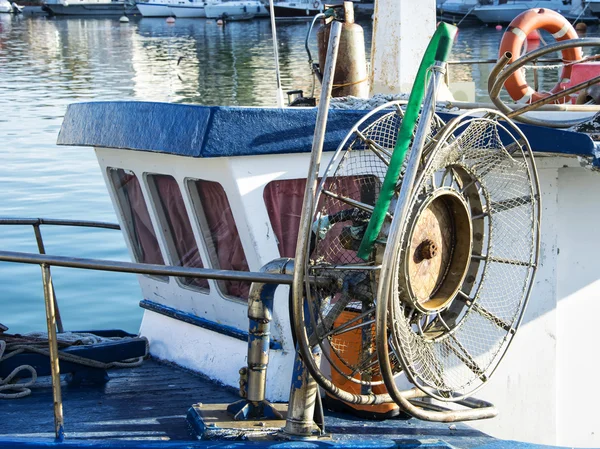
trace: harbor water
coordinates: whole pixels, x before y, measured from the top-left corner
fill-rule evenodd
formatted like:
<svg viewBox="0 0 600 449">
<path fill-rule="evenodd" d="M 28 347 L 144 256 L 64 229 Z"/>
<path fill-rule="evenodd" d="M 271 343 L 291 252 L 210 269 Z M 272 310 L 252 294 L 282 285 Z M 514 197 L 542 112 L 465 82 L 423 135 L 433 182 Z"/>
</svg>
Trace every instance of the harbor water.
<svg viewBox="0 0 600 449">
<path fill-rule="evenodd" d="M 240 106 L 275 106 L 276 90 L 270 22 L 266 20 L 235 22 L 220 27 L 215 21 L 200 19 L 179 19 L 172 25 L 163 19 L 135 18 L 123 25 L 117 18 L 69 18 L 23 17 L 0 13 L 0 217 L 34 217 L 76 219 L 117 222 L 92 148 L 59 147 L 55 143 L 67 106 L 72 103 L 92 101 L 125 100 Z M 138 307 L 141 296 L 135 275 L 52 268 L 57 298 L 65 328 L 71 330 L 117 328 L 137 332 L 143 311 Z M 43 330 L 45 325 L 41 275 L 39 266 L 0 263 L 0 322 L 15 332 Z M 48 254 L 116 260 L 130 260 L 120 231 L 42 226 L 43 236 Z M 302 89 L 309 95 L 313 82 L 304 48 L 304 40 L 309 26 L 307 22 L 278 22 L 280 70 L 284 90 Z M 477 27 L 460 29 L 451 59 L 484 59 L 496 57 L 502 33 L 492 28 Z M 0 250 L 37 252 L 32 226 L 1 226 L 0 231 Z M 477 100 L 486 100 L 487 77 L 492 65 L 452 67 L 452 81 L 475 81 Z M 361 22 L 365 29 L 367 56 L 370 46 L 371 25 Z M 314 35 L 311 41 L 312 53 L 317 55 Z M 235 132 L 244 132 L 241 125 Z"/>
</svg>

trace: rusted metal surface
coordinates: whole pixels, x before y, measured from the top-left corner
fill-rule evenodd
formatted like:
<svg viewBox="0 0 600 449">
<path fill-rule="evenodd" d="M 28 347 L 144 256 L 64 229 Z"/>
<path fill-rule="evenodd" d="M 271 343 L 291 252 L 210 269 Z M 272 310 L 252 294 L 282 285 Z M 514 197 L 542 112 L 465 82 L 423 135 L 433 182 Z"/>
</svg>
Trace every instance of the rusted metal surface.
<svg viewBox="0 0 600 449">
<path fill-rule="evenodd" d="M 369 89 L 365 50 L 364 32 L 361 26 L 354 22 L 353 2 L 344 2 L 344 8 L 345 20 L 342 25 L 342 30 L 340 38 L 338 55 L 332 89 L 332 97 L 340 97 L 353 96 L 361 98 L 368 98 Z M 319 60 L 319 66 L 324 69 L 326 62 L 327 48 L 330 34 L 331 22 L 321 26 L 317 33 Z"/>
</svg>

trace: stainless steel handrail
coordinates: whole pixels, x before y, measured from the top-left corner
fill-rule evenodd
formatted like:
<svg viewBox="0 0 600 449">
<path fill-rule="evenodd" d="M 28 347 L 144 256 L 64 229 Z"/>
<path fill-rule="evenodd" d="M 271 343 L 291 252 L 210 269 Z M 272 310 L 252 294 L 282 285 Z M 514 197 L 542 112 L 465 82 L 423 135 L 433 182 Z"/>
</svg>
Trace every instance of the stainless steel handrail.
<svg viewBox="0 0 600 449">
<path fill-rule="evenodd" d="M 56 266 L 114 272 L 199 278 L 221 280 L 231 280 L 257 282 L 265 284 L 284 284 L 291 285 L 293 281 L 293 275 L 259 272 L 242 272 L 230 270 L 171 266 L 74 257 L 54 256 L 45 254 L 45 249 L 40 229 L 41 225 L 69 226 L 118 230 L 120 225 L 101 222 L 37 218 L 0 218 L 0 225 L 33 225 L 36 240 L 38 245 L 39 254 L 22 252 L 0 251 L 0 261 L 17 263 L 36 264 L 41 266 L 47 325 L 53 395 L 54 423 L 55 437 L 57 441 L 64 441 L 64 421 L 61 392 L 59 359 L 56 330 L 63 333 L 63 330 L 50 271 L 50 266 Z"/>
</svg>

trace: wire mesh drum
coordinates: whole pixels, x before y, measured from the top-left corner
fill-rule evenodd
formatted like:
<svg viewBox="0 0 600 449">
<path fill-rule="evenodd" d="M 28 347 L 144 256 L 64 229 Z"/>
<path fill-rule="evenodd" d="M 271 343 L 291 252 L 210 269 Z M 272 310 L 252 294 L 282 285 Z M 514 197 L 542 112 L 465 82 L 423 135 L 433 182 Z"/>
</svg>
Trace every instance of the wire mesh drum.
<svg viewBox="0 0 600 449">
<path fill-rule="evenodd" d="M 312 330 L 311 345 L 320 345 L 330 365 L 333 377 L 344 378 L 352 383 L 364 385 L 363 393 L 369 394 L 369 386 L 382 384 L 376 352 L 375 329 L 376 292 L 379 279 L 379 270 L 385 239 L 380 241 L 370 260 L 364 261 L 356 255 L 376 201 L 395 146 L 403 112 L 398 103 L 390 103 L 374 111 L 357 124 L 339 148 L 319 185 L 317 206 L 314 212 L 310 253 L 305 271 L 307 308 Z M 398 361 L 393 356 L 391 362 L 395 373 L 401 371 Z M 442 122 L 436 118 L 432 127 L 432 136 L 441 126 Z M 391 213 L 387 222 L 388 227 L 391 220 Z"/>
<path fill-rule="evenodd" d="M 387 242 L 398 246 L 389 301 L 390 331 L 393 343 L 393 358 L 398 357 L 409 379 L 432 396 L 442 400 L 457 400 L 471 394 L 487 381 L 507 349 L 522 318 L 538 260 L 540 207 L 538 179 L 530 147 L 518 128 L 495 111 L 483 111 L 480 117 L 465 115 L 443 130 L 435 147 L 430 153 L 416 184 L 408 208 L 408 218 L 403 224 L 399 242 Z"/>
</svg>

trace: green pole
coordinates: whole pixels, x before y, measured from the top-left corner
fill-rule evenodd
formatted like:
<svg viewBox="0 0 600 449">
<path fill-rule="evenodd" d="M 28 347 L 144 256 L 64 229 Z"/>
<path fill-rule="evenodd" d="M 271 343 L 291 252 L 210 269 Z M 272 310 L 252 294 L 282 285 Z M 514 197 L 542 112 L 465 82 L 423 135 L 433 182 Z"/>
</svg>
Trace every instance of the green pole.
<svg viewBox="0 0 600 449">
<path fill-rule="evenodd" d="M 457 30 L 454 26 L 444 23 L 440 23 L 427 48 L 418 70 L 398 135 L 397 141 L 375 207 L 360 245 L 357 256 L 365 260 L 369 258 L 374 244 L 380 232 L 392 199 L 400 175 L 400 171 L 411 143 L 425 93 L 426 80 L 429 68 L 437 61 L 444 62 L 448 59 Z"/>
</svg>

